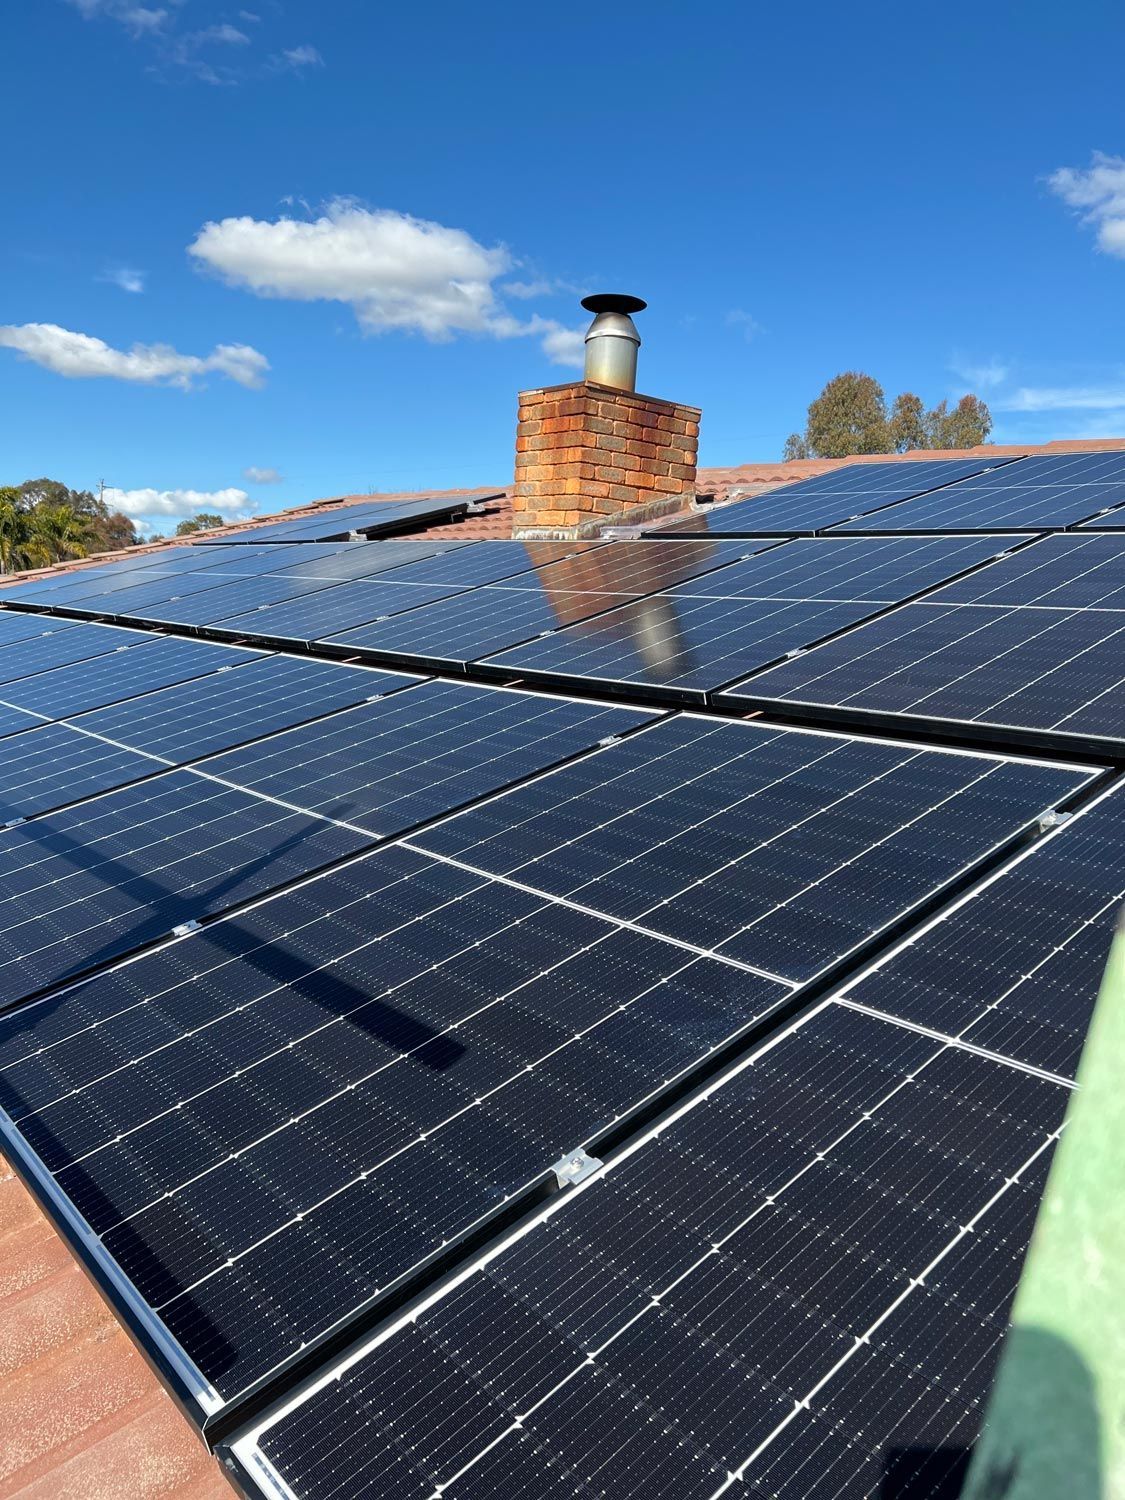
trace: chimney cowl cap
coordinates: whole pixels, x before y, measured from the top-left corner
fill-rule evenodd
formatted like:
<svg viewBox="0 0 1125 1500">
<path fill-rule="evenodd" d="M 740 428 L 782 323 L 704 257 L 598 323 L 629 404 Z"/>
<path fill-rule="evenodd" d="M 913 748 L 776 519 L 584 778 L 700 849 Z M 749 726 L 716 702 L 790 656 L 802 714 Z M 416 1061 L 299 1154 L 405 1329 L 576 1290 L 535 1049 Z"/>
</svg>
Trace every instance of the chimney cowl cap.
<svg viewBox="0 0 1125 1500">
<path fill-rule="evenodd" d="M 626 294 L 602 293 L 589 295 L 581 300 L 581 307 L 595 314 L 609 312 L 629 315 L 644 310 L 648 304 L 640 298 Z"/>
</svg>

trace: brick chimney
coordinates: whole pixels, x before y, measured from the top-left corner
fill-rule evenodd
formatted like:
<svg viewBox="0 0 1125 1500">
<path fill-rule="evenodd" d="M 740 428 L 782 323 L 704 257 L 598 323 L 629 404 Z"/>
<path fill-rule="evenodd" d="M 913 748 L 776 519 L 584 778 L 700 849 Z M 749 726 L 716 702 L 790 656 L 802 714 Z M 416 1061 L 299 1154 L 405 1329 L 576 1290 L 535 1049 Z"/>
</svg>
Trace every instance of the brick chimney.
<svg viewBox="0 0 1125 1500">
<path fill-rule="evenodd" d="M 633 387 L 638 336 L 629 314 L 646 306 L 638 299 L 606 294 L 586 298 L 582 304 L 597 314 L 586 337 L 586 371 L 583 380 L 520 393 L 516 449 L 513 535 L 517 538 L 554 537 L 570 538 L 594 534 L 608 524 L 635 524 L 682 508 L 695 487 L 700 409 L 636 393 Z"/>
</svg>

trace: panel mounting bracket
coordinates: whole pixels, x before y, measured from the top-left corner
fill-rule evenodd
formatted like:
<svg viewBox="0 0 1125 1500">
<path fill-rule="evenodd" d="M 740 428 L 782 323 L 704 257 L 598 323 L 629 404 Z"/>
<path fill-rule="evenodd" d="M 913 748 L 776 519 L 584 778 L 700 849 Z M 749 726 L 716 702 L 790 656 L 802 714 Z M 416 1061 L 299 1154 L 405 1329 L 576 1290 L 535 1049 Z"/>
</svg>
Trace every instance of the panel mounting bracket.
<svg viewBox="0 0 1125 1500">
<path fill-rule="evenodd" d="M 186 936 L 201 929 L 201 923 L 193 918 L 183 923 L 179 924 L 172 929 L 172 936 L 177 937 L 181 937 Z"/>
<path fill-rule="evenodd" d="M 1036 826 L 1038 832 L 1047 832 L 1062 825 L 1072 817 L 1071 813 L 1067 811 L 1051 810 L 1043 814 L 1037 821 Z"/>
<path fill-rule="evenodd" d="M 551 1170 L 554 1174 L 560 1188 L 570 1185 L 575 1185 L 585 1180 L 603 1165 L 601 1160 L 588 1154 L 584 1149 L 578 1148 L 562 1158 L 552 1166 Z"/>
</svg>

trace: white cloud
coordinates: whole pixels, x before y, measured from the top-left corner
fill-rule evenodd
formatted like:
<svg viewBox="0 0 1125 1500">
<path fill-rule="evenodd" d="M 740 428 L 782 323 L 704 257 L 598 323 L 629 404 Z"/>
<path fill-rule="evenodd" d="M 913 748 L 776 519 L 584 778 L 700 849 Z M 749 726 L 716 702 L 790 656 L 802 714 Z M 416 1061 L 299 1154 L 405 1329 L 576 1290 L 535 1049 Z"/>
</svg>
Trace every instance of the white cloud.
<svg viewBox="0 0 1125 1500">
<path fill-rule="evenodd" d="M 1125 158 L 1096 151 L 1092 153 L 1092 165 L 1086 169 L 1063 167 L 1051 173 L 1046 180 L 1050 189 L 1069 206 L 1079 212 L 1082 222 L 1097 227 L 1097 246 L 1102 252 L 1125 259 Z"/>
<path fill-rule="evenodd" d="M 762 325 L 746 311 L 740 308 L 735 308 L 727 312 L 725 320 L 728 326 L 741 328 L 746 341 L 751 342 L 757 334 L 763 331 Z"/>
<path fill-rule="evenodd" d="M 98 279 L 109 283 L 128 293 L 135 294 L 142 294 L 145 290 L 146 272 L 137 269 L 121 266 L 109 269 Z"/>
<path fill-rule="evenodd" d="M 308 67 L 317 67 L 324 66 L 324 59 L 316 48 L 307 44 L 283 51 L 270 60 L 275 69 L 298 71 Z"/>
<path fill-rule="evenodd" d="M 190 45 L 199 45 L 216 44 L 242 46 L 250 44 L 250 36 L 228 23 L 222 23 L 210 26 L 190 34 L 184 40 Z"/>
<path fill-rule="evenodd" d="M 105 18 L 117 21 L 135 36 L 150 35 L 161 30 L 169 17 L 167 8 L 158 8 L 135 4 L 130 0 L 68 0 L 86 19 Z"/>
<path fill-rule="evenodd" d="M 971 386 L 981 389 L 991 389 L 1003 384 L 1009 377 L 1011 367 L 995 356 L 983 362 L 974 362 L 955 355 L 949 365 L 951 372 L 960 380 Z"/>
<path fill-rule="evenodd" d="M 281 483 L 284 478 L 276 468 L 270 467 L 247 466 L 243 472 L 243 477 L 249 482 L 259 485 Z"/>
<path fill-rule="evenodd" d="M 1115 386 L 1063 387 L 1022 387 L 996 405 L 999 410 L 1017 412 L 1039 412 L 1073 410 L 1112 411 L 1125 410 L 1125 384 Z"/>
<path fill-rule="evenodd" d="M 584 350 L 585 328 L 569 329 L 557 324 L 546 331 L 542 339 L 542 347 L 552 363 L 563 366 L 583 368 L 585 356 Z M 544 324 L 550 320 L 540 320 Z"/>
<path fill-rule="evenodd" d="M 556 363 L 574 364 L 578 358 L 577 333 L 539 315 L 522 320 L 505 310 L 494 283 L 512 268 L 512 257 L 506 246 L 485 247 L 467 232 L 389 209 L 370 210 L 347 198 L 330 201 L 315 220 L 283 217 L 271 222 L 245 216 L 207 223 L 187 249 L 197 262 L 229 282 L 263 297 L 342 302 L 350 306 L 364 332 L 375 334 L 398 331 L 420 334 L 431 341 L 446 341 L 462 333 L 506 338 L 539 336 L 549 357 Z"/>
<path fill-rule="evenodd" d="M 149 533 L 165 526 L 169 518 L 180 519 L 194 516 L 202 512 L 221 514 L 226 521 L 246 519 L 249 496 L 245 490 L 233 487 L 210 492 L 187 489 L 160 490 L 153 488 L 126 490 L 107 486 L 103 496 L 110 509 L 120 511 L 134 521 L 143 532 Z"/>
<path fill-rule="evenodd" d="M 181 354 L 169 345 L 134 344 L 128 351 L 115 349 L 103 340 L 50 324 L 33 324 L 0 326 L 0 346 L 14 349 L 27 359 L 67 378 L 110 378 L 150 385 L 167 385 L 188 389 L 196 379 L 210 372 L 221 374 L 245 387 L 261 387 L 269 364 L 263 354 L 246 345 L 219 345 L 205 357 Z"/>
</svg>

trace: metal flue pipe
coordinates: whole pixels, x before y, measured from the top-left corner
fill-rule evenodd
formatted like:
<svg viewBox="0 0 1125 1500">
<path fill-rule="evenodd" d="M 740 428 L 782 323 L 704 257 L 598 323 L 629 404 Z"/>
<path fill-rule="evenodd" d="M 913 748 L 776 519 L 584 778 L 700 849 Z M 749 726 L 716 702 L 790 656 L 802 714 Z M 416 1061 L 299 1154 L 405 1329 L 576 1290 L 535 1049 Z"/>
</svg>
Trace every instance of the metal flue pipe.
<svg viewBox="0 0 1125 1500">
<path fill-rule="evenodd" d="M 629 295 L 604 293 L 585 297 L 580 305 L 596 314 L 585 336 L 585 381 L 631 392 L 636 390 L 637 353 L 641 340 L 630 314 L 644 310 L 647 305 L 643 300 Z"/>
</svg>

